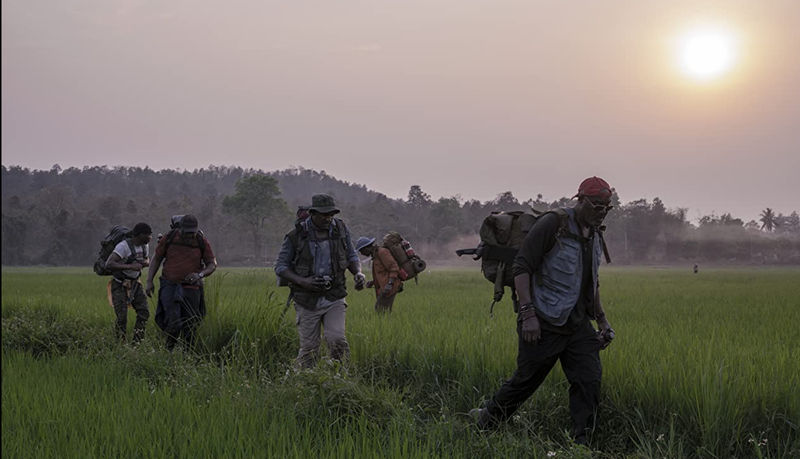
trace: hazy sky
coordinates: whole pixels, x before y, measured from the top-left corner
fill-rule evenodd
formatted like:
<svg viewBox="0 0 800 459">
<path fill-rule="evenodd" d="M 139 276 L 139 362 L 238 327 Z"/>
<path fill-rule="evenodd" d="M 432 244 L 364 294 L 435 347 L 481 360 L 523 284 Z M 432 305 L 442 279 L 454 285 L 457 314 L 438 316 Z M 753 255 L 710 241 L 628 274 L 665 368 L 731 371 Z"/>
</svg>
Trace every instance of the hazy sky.
<svg viewBox="0 0 800 459">
<path fill-rule="evenodd" d="M 713 211 L 730 212 L 749 221 L 767 205 L 785 213 L 800 209 L 800 51 L 800 0 L 610 0 L 598 1 L 348 0 L 218 1 L 2 0 L 2 164 L 41 168 L 115 164 L 192 169 L 216 163 L 274 170 L 294 165 L 323 170 L 341 179 L 359 182 L 393 197 L 403 197 L 414 183 L 436 197 L 455 195 L 486 200 L 507 189 L 523 200 L 542 192 L 548 200 L 571 194 L 585 176 L 600 175 L 616 187 L 624 201 L 660 196 L 668 206 L 690 207 L 690 218 Z M 736 37 L 738 57 L 732 71 L 717 81 L 700 83 L 679 72 L 673 46 L 686 29 L 700 24 L 722 25 Z"/>
</svg>

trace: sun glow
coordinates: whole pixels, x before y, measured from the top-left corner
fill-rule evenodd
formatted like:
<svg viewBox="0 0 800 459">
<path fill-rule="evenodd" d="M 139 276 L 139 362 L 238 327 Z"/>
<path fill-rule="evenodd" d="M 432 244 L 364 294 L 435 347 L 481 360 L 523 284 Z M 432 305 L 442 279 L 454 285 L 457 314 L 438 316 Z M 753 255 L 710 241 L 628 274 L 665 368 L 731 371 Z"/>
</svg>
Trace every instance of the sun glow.
<svg viewBox="0 0 800 459">
<path fill-rule="evenodd" d="M 706 26 L 693 29 L 682 35 L 678 42 L 677 51 L 678 64 L 682 72 L 687 76 L 699 81 L 706 82 L 716 80 L 730 72 L 738 60 L 738 45 L 736 37 L 731 31 L 722 28 Z"/>
</svg>

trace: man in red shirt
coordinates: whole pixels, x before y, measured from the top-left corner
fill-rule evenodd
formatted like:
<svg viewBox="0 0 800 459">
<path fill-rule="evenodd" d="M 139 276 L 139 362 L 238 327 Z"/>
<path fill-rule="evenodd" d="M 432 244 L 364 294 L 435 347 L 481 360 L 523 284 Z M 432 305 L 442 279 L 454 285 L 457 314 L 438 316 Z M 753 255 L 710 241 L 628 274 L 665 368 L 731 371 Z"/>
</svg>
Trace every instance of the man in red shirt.
<svg viewBox="0 0 800 459">
<path fill-rule="evenodd" d="M 217 265 L 212 247 L 202 232 L 198 231 L 198 221 L 194 215 L 188 214 L 181 219 L 180 227 L 165 235 L 158 244 L 148 275 L 146 294 L 151 297 L 154 290 L 154 278 L 162 263 L 164 267 L 160 280 L 160 284 L 155 322 L 167 335 L 166 345 L 169 350 L 173 349 L 178 339 L 182 338 L 190 348 L 194 345 L 194 332 L 205 315 L 205 305 L 203 293 L 203 279 L 211 275 L 216 269 Z"/>
</svg>

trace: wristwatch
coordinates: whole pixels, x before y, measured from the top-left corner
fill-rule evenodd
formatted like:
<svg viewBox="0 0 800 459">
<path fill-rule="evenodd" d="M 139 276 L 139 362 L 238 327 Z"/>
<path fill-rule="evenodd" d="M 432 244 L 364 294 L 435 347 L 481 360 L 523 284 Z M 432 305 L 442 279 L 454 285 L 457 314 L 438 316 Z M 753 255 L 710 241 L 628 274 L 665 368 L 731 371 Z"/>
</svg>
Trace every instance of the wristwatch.
<svg viewBox="0 0 800 459">
<path fill-rule="evenodd" d="M 521 313 L 526 312 L 530 310 L 534 310 L 534 306 L 532 302 L 531 302 L 523 304 L 519 307 L 519 311 L 517 312 Z"/>
<path fill-rule="evenodd" d="M 202 272 L 201 272 L 198 274 L 200 278 L 203 278 L 204 277 L 204 273 Z"/>
</svg>

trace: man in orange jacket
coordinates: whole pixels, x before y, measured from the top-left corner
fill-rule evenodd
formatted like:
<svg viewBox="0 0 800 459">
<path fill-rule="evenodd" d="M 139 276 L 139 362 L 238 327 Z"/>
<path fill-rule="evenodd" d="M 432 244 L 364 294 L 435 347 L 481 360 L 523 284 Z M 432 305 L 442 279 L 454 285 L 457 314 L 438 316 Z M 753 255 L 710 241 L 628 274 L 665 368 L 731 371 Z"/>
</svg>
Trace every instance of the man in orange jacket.
<svg viewBox="0 0 800 459">
<path fill-rule="evenodd" d="M 375 238 L 361 237 L 356 243 L 356 249 L 361 255 L 371 257 L 373 261 L 372 268 L 373 280 L 367 282 L 367 287 L 374 287 L 376 291 L 376 297 L 375 310 L 380 313 L 391 312 L 394 301 L 397 293 L 402 292 L 402 281 L 399 277 L 400 267 L 391 253 L 386 247 L 380 247 L 375 244 Z"/>
</svg>

